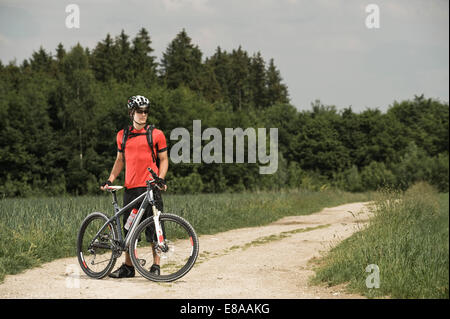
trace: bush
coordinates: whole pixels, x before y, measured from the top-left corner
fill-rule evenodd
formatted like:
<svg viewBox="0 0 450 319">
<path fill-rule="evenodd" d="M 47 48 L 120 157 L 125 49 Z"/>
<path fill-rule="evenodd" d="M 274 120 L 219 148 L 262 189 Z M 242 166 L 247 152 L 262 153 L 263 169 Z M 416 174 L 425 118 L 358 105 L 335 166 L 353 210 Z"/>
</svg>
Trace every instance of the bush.
<svg viewBox="0 0 450 319">
<path fill-rule="evenodd" d="M 427 156 L 424 150 L 420 148 L 413 142 L 411 142 L 408 147 L 404 155 L 399 163 L 393 165 L 392 169 L 397 179 L 397 186 L 404 191 L 417 182 L 425 181 L 434 186 L 441 192 L 448 192 L 449 186 L 449 159 L 448 154 L 443 153 L 433 157 Z"/>
<path fill-rule="evenodd" d="M 352 192 L 359 192 L 363 190 L 363 186 L 361 181 L 361 177 L 359 173 L 358 168 L 355 164 L 353 166 L 345 171 L 334 174 L 334 180 L 333 184 L 337 187 L 344 190 Z"/>
<path fill-rule="evenodd" d="M 440 154 L 435 157 L 430 161 L 431 167 L 431 172 L 429 182 L 434 186 L 441 192 L 449 192 L 449 154 Z"/>
<path fill-rule="evenodd" d="M 202 192 L 204 186 L 200 175 L 195 168 L 193 172 L 187 176 L 183 177 L 175 177 L 171 178 L 168 187 L 168 191 L 172 193 L 179 194 L 197 194 Z"/>
<path fill-rule="evenodd" d="M 426 155 L 425 151 L 421 149 L 412 141 L 408 146 L 404 155 L 402 156 L 401 161 L 393 166 L 393 171 L 397 178 L 397 185 L 401 188 L 399 189 L 405 190 L 412 186 L 414 182 L 421 181 L 426 181 L 430 175 L 430 158 Z"/>
<path fill-rule="evenodd" d="M 384 163 L 375 162 L 371 162 L 368 166 L 364 167 L 361 171 L 360 178 L 361 176 L 361 183 L 364 190 L 376 190 L 383 187 L 391 186 L 395 184 L 396 179 L 392 172 L 385 167 Z"/>
</svg>

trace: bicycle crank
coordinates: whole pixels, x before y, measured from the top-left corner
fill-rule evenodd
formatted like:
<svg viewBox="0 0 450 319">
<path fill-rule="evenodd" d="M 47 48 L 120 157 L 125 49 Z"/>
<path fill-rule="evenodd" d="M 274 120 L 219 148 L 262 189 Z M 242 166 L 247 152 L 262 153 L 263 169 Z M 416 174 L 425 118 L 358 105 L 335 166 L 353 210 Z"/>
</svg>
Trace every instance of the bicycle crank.
<svg viewBox="0 0 450 319">
<path fill-rule="evenodd" d="M 144 259 L 138 259 L 139 264 L 143 267 L 145 266 L 146 262 L 146 260 Z"/>
</svg>

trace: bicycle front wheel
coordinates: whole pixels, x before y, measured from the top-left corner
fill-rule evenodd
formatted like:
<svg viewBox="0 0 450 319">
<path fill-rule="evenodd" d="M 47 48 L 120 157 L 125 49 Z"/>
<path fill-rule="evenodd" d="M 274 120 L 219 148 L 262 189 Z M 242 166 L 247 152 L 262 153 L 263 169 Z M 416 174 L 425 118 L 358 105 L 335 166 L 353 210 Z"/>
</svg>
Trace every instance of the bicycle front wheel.
<svg viewBox="0 0 450 319">
<path fill-rule="evenodd" d="M 193 266 L 197 258 L 199 250 L 199 241 L 194 229 L 184 218 L 171 214 L 160 214 L 160 221 L 163 233 L 165 244 L 163 247 L 158 247 L 156 236 L 153 217 L 148 218 L 141 223 L 136 230 L 131 239 L 129 249 L 129 253 L 132 261 L 137 271 L 144 277 L 150 280 L 158 282 L 168 282 L 176 280 L 185 275 Z M 149 271 L 157 259 L 159 259 L 160 271 L 159 275 Z"/>
<path fill-rule="evenodd" d="M 77 243 L 77 255 L 79 263 L 83 271 L 90 277 L 100 279 L 104 277 L 110 273 L 116 262 L 116 258 L 114 252 L 114 243 L 117 239 L 117 232 L 113 225 L 109 224 L 94 241 L 96 235 L 108 220 L 108 219 L 104 214 L 97 212 L 87 215 L 80 228 Z"/>
</svg>

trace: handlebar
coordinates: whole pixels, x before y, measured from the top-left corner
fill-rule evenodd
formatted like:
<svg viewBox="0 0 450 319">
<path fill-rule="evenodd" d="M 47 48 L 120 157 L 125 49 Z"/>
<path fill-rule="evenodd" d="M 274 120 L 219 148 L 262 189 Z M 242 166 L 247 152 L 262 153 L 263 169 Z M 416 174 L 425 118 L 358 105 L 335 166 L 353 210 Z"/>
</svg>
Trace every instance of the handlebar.
<svg viewBox="0 0 450 319">
<path fill-rule="evenodd" d="M 160 189 L 160 190 L 164 190 L 166 183 L 164 179 L 159 177 L 158 176 L 151 168 L 147 168 L 151 175 L 152 175 L 153 179 L 147 180 L 147 186 L 151 186 L 153 185 Z M 121 186 L 115 186 L 105 183 L 101 185 L 102 189 L 114 193 L 118 190 L 119 190 L 125 187 Z M 112 182 L 107 181 L 110 183 Z"/>
</svg>

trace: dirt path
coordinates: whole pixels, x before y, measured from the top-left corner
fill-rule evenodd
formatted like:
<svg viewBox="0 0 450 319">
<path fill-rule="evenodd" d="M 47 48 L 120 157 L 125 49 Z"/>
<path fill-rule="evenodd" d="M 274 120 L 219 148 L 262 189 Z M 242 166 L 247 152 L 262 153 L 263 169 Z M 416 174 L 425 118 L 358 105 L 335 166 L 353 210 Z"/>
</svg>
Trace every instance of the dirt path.
<svg viewBox="0 0 450 319">
<path fill-rule="evenodd" d="M 146 280 L 137 273 L 136 277 L 129 279 L 117 279 L 107 278 L 100 280 L 89 279 L 79 268 L 76 257 L 57 260 L 18 275 L 6 276 L 4 283 L 0 284 L 0 298 L 183 298 L 237 298 L 241 299 L 254 298 L 362 298 L 361 296 L 345 294 L 342 287 L 334 287 L 310 286 L 307 279 L 313 275 L 309 261 L 361 228 L 370 216 L 367 208 L 369 203 L 353 203 L 331 208 L 327 208 L 318 213 L 306 216 L 286 217 L 267 226 L 237 229 L 213 235 L 200 236 L 200 253 L 196 265 L 186 276 L 173 283 L 156 283 Z M 123 260 L 119 260 L 116 265 L 120 265 Z"/>
</svg>

